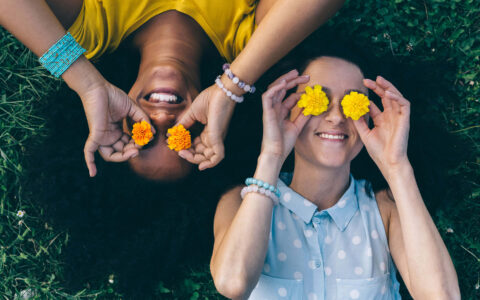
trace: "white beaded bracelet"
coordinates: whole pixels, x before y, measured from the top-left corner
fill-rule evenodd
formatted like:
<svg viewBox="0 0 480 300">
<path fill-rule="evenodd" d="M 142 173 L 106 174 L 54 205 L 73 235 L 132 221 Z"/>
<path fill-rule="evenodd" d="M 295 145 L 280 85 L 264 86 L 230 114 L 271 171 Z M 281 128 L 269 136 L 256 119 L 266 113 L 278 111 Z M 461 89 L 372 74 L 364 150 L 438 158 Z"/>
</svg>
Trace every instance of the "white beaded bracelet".
<svg viewBox="0 0 480 300">
<path fill-rule="evenodd" d="M 225 88 L 220 78 L 222 77 L 220 76 L 218 76 L 215 81 L 215 82 L 223 91 L 229 98 L 237 103 L 242 103 L 244 99 L 244 97 L 242 96 L 238 96 L 234 94 L 230 91 Z"/>
<path fill-rule="evenodd" d="M 253 184 L 243 188 L 241 191 L 241 198 L 243 199 L 247 193 L 253 192 L 258 193 L 259 193 L 268 197 L 271 199 L 274 205 L 278 205 L 279 203 L 279 199 L 275 194 L 275 193 L 269 190 L 258 186 Z"/>
</svg>

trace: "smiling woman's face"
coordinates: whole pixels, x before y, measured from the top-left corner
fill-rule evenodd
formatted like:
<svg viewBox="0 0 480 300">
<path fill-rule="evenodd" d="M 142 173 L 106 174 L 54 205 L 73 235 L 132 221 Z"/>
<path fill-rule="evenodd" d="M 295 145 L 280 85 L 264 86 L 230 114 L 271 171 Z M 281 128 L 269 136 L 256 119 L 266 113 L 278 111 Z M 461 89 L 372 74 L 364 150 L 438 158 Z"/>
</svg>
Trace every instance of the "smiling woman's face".
<svg viewBox="0 0 480 300">
<path fill-rule="evenodd" d="M 310 81 L 306 84 L 300 85 L 297 91 L 302 93 L 307 85 L 312 87 L 317 84 L 322 86 L 329 100 L 329 106 L 327 111 L 317 116 L 312 117 L 305 126 L 298 138 L 295 147 L 295 151 L 296 157 L 316 166 L 336 168 L 344 166 L 352 161 L 362 149 L 363 145 L 351 119 L 344 116 L 341 105 L 341 101 L 345 95 L 353 91 L 361 92 L 367 95 L 368 91 L 363 84 L 363 75 L 359 68 L 355 65 L 342 59 L 330 57 L 321 57 L 311 62 L 304 71 L 303 75 L 310 75 Z M 292 118 L 299 114 L 300 110 L 297 106 L 292 112 Z"/>
<path fill-rule="evenodd" d="M 155 180 L 170 181 L 182 178 L 190 172 L 191 166 L 188 162 L 178 156 L 176 152 L 169 149 L 166 142 L 166 134 L 168 129 L 173 126 L 183 113 L 187 110 L 198 93 L 198 91 L 193 83 L 188 78 L 183 71 L 181 67 L 174 64 L 163 64 L 154 66 L 140 67 L 139 73 L 136 81 L 129 93 L 129 97 L 135 101 L 148 116 L 156 130 L 156 134 L 153 141 L 143 149 L 140 150 L 138 156 L 129 160 L 131 168 L 138 174 L 149 179 Z M 131 129 L 132 124 L 127 120 L 129 129 Z"/>
</svg>

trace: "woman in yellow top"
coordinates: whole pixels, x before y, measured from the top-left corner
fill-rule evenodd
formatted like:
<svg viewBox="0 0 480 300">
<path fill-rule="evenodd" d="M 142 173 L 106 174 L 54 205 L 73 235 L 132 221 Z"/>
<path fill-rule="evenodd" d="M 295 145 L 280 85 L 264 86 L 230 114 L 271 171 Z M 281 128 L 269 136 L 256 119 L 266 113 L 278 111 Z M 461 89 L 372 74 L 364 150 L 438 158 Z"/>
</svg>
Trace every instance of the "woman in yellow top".
<svg viewBox="0 0 480 300">
<path fill-rule="evenodd" d="M 131 166 L 138 173 L 151 179 L 172 180 L 183 176 L 191 169 L 190 164 L 165 146 L 166 130 L 179 122 L 190 128 L 196 120 L 206 125 L 190 150 L 178 153 L 191 163 L 199 164 L 200 170 L 212 167 L 222 160 L 224 155 L 223 140 L 236 103 L 232 101 L 226 90 L 239 97 L 246 91 L 224 73 L 219 81 L 225 90 L 214 84 L 200 93 L 200 61 L 205 54 L 215 48 L 231 65 L 230 70 L 245 84 L 251 85 L 270 67 L 338 10 L 343 0 L 151 0 L 68 0 L 29 1 L 25 0 L 0 0 L 0 23 L 39 57 L 66 33 L 65 27 L 87 52 L 73 63 L 62 75 L 67 84 L 79 94 L 84 107 L 90 131 L 84 150 L 90 176 L 95 176 L 94 153 L 98 150 L 104 159 L 110 161 L 125 161 L 131 158 Z M 127 96 L 124 92 L 107 82 L 88 60 L 114 50 L 130 34 L 134 35 L 132 41 L 140 53 L 141 59 L 137 79 Z M 132 142 L 129 136 L 122 131 L 122 122 L 125 117 L 135 122 L 144 120 L 153 124 L 157 133 L 152 147 L 139 151 Z M 304 82 L 309 80 L 301 77 L 297 80 Z"/>
</svg>

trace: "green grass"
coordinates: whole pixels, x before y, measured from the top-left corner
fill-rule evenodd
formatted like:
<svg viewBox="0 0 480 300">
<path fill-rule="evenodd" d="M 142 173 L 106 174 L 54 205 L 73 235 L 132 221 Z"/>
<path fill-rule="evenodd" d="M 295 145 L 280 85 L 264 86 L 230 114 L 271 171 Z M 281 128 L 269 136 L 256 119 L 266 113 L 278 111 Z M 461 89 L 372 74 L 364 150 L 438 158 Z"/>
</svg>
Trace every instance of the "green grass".
<svg viewBox="0 0 480 300">
<path fill-rule="evenodd" d="M 30 293 L 38 299 L 123 299 L 138 298 L 179 299 L 218 299 L 208 271 L 208 257 L 211 245 L 211 224 L 212 212 L 224 181 L 217 182 L 216 192 L 208 192 L 203 199 L 195 198 L 194 192 L 186 193 L 192 201 L 177 201 L 176 187 L 135 185 L 129 180 L 123 167 L 99 163 L 100 176 L 93 181 L 88 178 L 81 151 L 87 130 L 81 106 L 73 93 L 39 67 L 35 57 L 4 30 L 0 31 L 0 299 L 10 299 Z M 435 194 L 435 178 L 424 184 L 422 191 L 428 203 L 437 201 L 434 218 L 452 256 L 459 278 L 463 299 L 479 298 L 480 256 L 480 146 L 480 5 L 476 0 L 453 1 L 370 1 L 349 1 L 339 14 L 327 27 L 350 39 L 368 53 L 401 68 L 384 69 L 407 94 L 416 109 L 412 117 L 437 124 L 445 130 L 445 142 L 453 140 L 453 154 L 442 152 L 440 142 L 437 152 L 425 154 L 434 157 L 447 168 L 445 186 L 441 186 L 442 195 Z M 23 219 L 16 216 L 18 210 L 26 210 Z M 421 132 L 422 128 L 412 126 L 412 130 Z M 149 191 L 139 196 L 139 191 Z"/>
</svg>

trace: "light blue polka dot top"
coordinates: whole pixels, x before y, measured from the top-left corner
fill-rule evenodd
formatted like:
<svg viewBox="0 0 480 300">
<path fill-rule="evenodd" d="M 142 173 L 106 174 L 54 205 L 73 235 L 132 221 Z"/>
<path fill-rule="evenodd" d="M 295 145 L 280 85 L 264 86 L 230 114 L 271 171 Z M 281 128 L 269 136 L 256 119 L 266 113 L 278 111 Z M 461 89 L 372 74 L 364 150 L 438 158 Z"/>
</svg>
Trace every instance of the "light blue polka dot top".
<svg viewBox="0 0 480 300">
<path fill-rule="evenodd" d="M 291 181 L 291 174 L 282 173 L 278 182 L 278 187 L 281 192 L 280 204 L 274 207 L 272 218 L 271 233 L 264 267 L 258 283 L 252 292 L 249 299 L 306 299 L 310 300 L 357 299 L 401 299 L 399 292 L 399 283 L 396 278 L 396 268 L 391 257 L 384 227 L 374 194 L 365 180 L 355 180 L 351 174 L 349 188 L 335 205 L 325 210 L 319 211 L 315 205 L 295 192 L 287 186 Z"/>
</svg>

